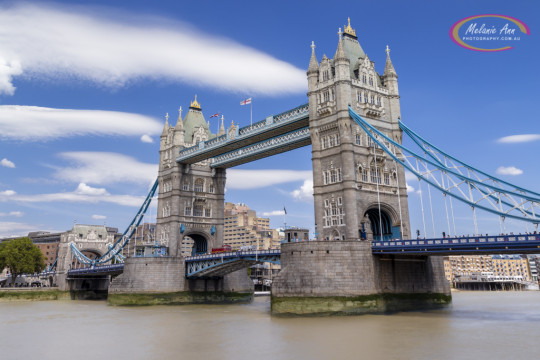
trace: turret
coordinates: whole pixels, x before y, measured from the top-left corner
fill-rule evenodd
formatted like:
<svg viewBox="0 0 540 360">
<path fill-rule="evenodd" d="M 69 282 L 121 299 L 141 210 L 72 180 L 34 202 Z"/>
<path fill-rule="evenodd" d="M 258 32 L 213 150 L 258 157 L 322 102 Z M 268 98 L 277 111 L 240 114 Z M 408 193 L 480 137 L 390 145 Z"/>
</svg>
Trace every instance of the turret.
<svg viewBox="0 0 540 360">
<path fill-rule="evenodd" d="M 221 136 L 225 134 L 224 121 L 224 117 L 222 114 L 221 119 L 221 125 L 219 130 L 217 134 L 218 137 Z"/>
<path fill-rule="evenodd" d="M 335 73 L 335 77 L 336 81 L 343 80 L 350 80 L 350 61 L 347 57 L 344 50 L 343 45 L 343 41 L 341 27 L 338 32 L 339 38 L 338 46 L 334 58 Z"/>
<path fill-rule="evenodd" d="M 385 84 L 389 91 L 389 95 L 399 95 L 397 78 L 398 78 L 397 74 L 395 70 L 389 55 L 390 50 L 387 44 L 386 49 L 387 57 L 386 61 L 384 74 L 383 76 Z"/>
<path fill-rule="evenodd" d="M 165 117 L 166 121 L 161 135 L 160 138 L 160 148 L 163 149 L 167 142 L 167 138 L 170 126 L 169 125 L 168 121 L 169 117 L 168 112 Z"/>
<path fill-rule="evenodd" d="M 184 146 L 184 138 L 185 132 L 182 119 L 182 108 L 180 105 L 179 110 L 179 115 L 174 130 L 174 137 L 173 144 L 176 146 Z"/>
</svg>

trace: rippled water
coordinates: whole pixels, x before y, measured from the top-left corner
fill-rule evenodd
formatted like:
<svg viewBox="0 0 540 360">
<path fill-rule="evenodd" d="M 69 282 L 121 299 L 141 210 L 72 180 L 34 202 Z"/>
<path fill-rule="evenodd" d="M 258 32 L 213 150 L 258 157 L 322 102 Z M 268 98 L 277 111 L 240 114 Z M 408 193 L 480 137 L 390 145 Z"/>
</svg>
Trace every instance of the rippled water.
<svg viewBox="0 0 540 360">
<path fill-rule="evenodd" d="M 476 359 L 537 359 L 540 355 L 540 292 L 455 292 L 452 309 L 441 311 L 400 313 L 391 315 L 369 315 L 348 317 L 296 318 L 278 318 L 270 316 L 269 297 L 258 298 L 250 305 L 201 305 L 168 307 L 164 306 L 129 308 L 107 306 L 105 302 L 73 301 L 23 302 L 0 303 L 0 359 L 239 359 Z"/>
</svg>

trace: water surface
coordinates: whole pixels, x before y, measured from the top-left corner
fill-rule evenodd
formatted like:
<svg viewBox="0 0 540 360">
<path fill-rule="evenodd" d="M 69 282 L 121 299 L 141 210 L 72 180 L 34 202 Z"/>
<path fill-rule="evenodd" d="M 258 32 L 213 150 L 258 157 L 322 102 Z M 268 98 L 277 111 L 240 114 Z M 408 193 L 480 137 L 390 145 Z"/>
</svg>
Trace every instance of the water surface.
<svg viewBox="0 0 540 360">
<path fill-rule="evenodd" d="M 79 301 L 16 302 L 0 303 L 0 360 L 15 359 L 195 359 L 376 359 L 537 359 L 540 352 L 540 292 L 454 292 L 452 308 L 440 311 L 399 313 L 391 315 L 371 315 L 343 317 L 284 318 L 270 317 L 269 297 L 256 298 L 253 303 L 244 305 L 204 305 L 139 307 L 133 308 L 107 306 L 105 302 Z"/>
</svg>

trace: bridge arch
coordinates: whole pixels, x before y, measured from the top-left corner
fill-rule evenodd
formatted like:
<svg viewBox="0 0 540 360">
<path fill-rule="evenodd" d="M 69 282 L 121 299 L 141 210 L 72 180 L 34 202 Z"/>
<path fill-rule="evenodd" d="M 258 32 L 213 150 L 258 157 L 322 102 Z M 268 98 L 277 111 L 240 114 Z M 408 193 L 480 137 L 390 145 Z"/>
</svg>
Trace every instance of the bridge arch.
<svg viewBox="0 0 540 360">
<path fill-rule="evenodd" d="M 190 232 L 184 236 L 182 243 L 182 248 L 185 249 L 187 245 L 188 248 L 191 242 L 191 250 L 188 255 L 206 254 L 210 251 L 209 246 L 208 236 L 205 234 L 197 232 Z M 186 252 L 184 249 L 184 254 Z"/>
<path fill-rule="evenodd" d="M 385 204 L 381 203 L 380 206 L 380 214 L 379 211 L 379 204 L 372 204 L 365 213 L 364 216 L 368 216 L 371 224 L 371 230 L 373 234 L 373 238 L 375 241 L 392 239 L 393 238 L 401 238 L 399 227 L 395 225 L 399 222 L 399 218 L 393 208 Z M 382 234 L 380 233 L 382 228 Z"/>
</svg>

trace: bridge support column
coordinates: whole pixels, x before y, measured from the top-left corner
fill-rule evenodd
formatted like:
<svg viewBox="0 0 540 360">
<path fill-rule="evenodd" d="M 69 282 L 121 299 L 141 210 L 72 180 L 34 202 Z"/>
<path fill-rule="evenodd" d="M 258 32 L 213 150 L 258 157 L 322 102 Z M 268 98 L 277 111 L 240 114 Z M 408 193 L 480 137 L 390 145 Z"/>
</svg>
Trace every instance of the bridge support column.
<svg viewBox="0 0 540 360">
<path fill-rule="evenodd" d="M 113 279 L 109 288 L 108 301 L 110 305 L 174 305 L 200 303 L 231 303 L 251 301 L 253 294 L 253 284 L 247 275 L 247 271 L 243 269 L 218 278 L 200 279 L 185 279 L 185 259 L 181 257 L 134 257 L 126 259 L 124 267 L 124 273 Z"/>
<path fill-rule="evenodd" d="M 282 244 L 281 260 L 282 270 L 274 280 L 272 290 L 272 313 L 300 315 L 317 314 L 357 314 L 429 309 L 444 306 L 451 301 L 449 284 L 445 281 L 442 259 L 426 257 L 380 258 L 372 254 L 371 241 L 315 241 L 311 242 Z"/>
</svg>

